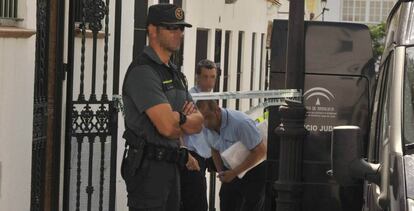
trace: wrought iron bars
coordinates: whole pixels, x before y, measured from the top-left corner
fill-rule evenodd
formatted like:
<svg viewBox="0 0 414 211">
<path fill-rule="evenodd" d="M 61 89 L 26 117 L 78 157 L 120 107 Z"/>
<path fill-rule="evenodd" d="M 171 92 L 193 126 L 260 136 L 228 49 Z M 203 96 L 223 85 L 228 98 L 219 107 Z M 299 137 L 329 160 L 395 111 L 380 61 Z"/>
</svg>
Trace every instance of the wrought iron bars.
<svg viewBox="0 0 414 211">
<path fill-rule="evenodd" d="M 104 1 L 98 0 L 83 0 L 77 2 L 78 9 L 75 4 L 71 4 L 73 14 L 81 14 L 80 22 L 78 26 L 81 32 L 80 45 L 80 54 L 79 91 L 77 100 L 71 102 L 72 111 L 69 118 L 71 118 L 70 133 L 69 139 L 77 150 L 76 152 L 68 152 L 77 161 L 72 161 L 66 162 L 66 165 L 76 165 L 76 172 L 69 171 L 69 175 L 68 180 L 76 184 L 75 191 L 67 194 L 77 196 L 66 198 L 74 201 L 66 205 L 65 210 L 106 210 L 107 206 L 105 202 L 107 191 L 108 182 L 114 180 L 108 177 L 106 165 L 109 164 L 107 157 L 111 159 L 117 159 L 113 156 L 106 156 L 107 152 L 106 144 L 109 137 L 113 138 L 113 131 L 110 130 L 110 119 L 114 116 L 111 112 L 117 111 L 109 108 L 111 102 L 109 101 L 107 91 L 108 81 L 109 12 L 109 0 Z M 96 86 L 97 82 L 98 66 L 103 63 L 98 56 L 98 47 L 100 43 L 97 36 L 102 33 L 102 22 L 105 17 L 105 28 L 103 64 L 103 83 L 101 99 L 97 99 L 96 95 L 97 91 Z M 85 80 L 91 73 L 91 92 L 88 100 L 85 96 L 85 86 L 90 84 Z M 90 32 L 92 35 L 92 48 L 87 45 Z M 95 201 L 96 197 L 93 197 L 95 190 L 99 190 L 99 200 Z M 98 178 L 94 172 L 95 167 L 99 167 L 99 173 Z M 71 191 L 70 182 L 65 188 L 65 192 Z M 75 18 L 72 18 L 70 27 L 75 27 Z M 96 158 L 97 148 L 100 152 L 99 161 Z M 92 49 L 92 56 L 87 55 L 89 49 Z M 74 173 L 76 176 L 76 181 L 70 178 Z M 109 198 L 113 198 L 113 192 L 109 192 Z M 99 142 L 101 147 L 96 147 Z M 82 181 L 87 177 L 87 182 Z M 98 189 L 93 185 L 99 185 Z M 87 167 L 87 174 L 84 173 Z M 90 63 L 92 68 L 88 68 Z M 69 96 L 73 96 L 71 92 Z"/>
</svg>

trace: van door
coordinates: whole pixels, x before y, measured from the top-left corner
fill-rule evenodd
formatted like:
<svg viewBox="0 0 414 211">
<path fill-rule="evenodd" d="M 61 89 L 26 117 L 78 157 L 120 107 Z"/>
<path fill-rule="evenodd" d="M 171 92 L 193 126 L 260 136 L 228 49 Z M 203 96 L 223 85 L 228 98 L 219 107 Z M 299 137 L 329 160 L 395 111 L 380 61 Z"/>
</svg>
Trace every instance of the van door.
<svg viewBox="0 0 414 211">
<path fill-rule="evenodd" d="M 390 91 L 390 79 L 389 75 L 390 69 L 393 65 L 394 52 L 391 51 L 384 63 L 380 68 L 380 72 L 374 101 L 371 125 L 370 128 L 370 138 L 368 146 L 368 162 L 377 164 L 381 162 L 383 157 L 381 152 L 384 150 L 381 143 L 383 139 L 383 141 L 388 140 L 389 133 L 387 128 L 389 124 L 389 120 L 388 116 L 389 112 L 389 100 L 388 96 Z M 368 211 L 376 211 L 382 210 L 377 204 L 377 200 L 380 193 L 380 190 L 378 185 L 366 181 L 364 187 L 364 210 Z"/>
</svg>

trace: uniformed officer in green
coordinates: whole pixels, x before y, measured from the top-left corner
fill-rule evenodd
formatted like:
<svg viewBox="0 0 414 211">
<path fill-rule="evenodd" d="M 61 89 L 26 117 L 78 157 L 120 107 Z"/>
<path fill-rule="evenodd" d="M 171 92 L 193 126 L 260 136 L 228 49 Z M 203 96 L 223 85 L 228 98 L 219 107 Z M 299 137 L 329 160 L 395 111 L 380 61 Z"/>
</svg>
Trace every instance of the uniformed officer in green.
<svg viewBox="0 0 414 211">
<path fill-rule="evenodd" d="M 188 156 L 188 152 L 180 148 L 180 139 L 185 134 L 199 133 L 202 128 L 203 118 L 193 103 L 191 97 L 188 93 L 185 77 L 170 60 L 171 55 L 180 48 L 185 27 L 192 27 L 184 21 L 184 13 L 181 8 L 171 4 L 158 4 L 150 7 L 148 13 L 147 28 L 149 44 L 131 64 L 125 76 L 123 87 L 123 99 L 125 111 L 125 124 L 126 130 L 124 134 L 126 141 L 126 147 L 121 172 L 126 184 L 128 195 L 128 205 L 130 211 L 144 210 L 169 211 L 179 210 L 180 196 L 180 188 L 179 165 L 185 166 Z"/>
</svg>

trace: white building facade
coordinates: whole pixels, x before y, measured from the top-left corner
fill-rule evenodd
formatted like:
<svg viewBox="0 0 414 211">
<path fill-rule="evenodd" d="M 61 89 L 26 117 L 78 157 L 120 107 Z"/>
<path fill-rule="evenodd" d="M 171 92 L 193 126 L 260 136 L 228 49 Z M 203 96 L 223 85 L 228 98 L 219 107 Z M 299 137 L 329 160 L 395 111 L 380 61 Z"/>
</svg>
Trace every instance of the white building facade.
<svg viewBox="0 0 414 211">
<path fill-rule="evenodd" d="M 18 14 L 23 20 L 16 23 L 20 28 L 16 29 L 1 25 L 7 25 L 8 20 L 0 21 L 0 54 L 0 142 L 0 210 L 30 210 L 31 167 L 32 163 L 33 111 L 34 77 L 35 49 L 35 38 L 36 20 L 32 17 L 36 17 L 36 1 L 24 1 L 19 3 Z M 4 12 L 0 12 L 0 17 L 5 16 Z"/>
<path fill-rule="evenodd" d="M 394 5 L 398 1 L 394 0 L 327 0 L 326 7 L 330 10 L 325 12 L 325 20 L 329 21 L 350 22 L 364 23 L 369 25 L 378 24 L 382 22 L 386 22 L 389 13 Z M 306 0 L 308 1 L 312 1 L 314 0 Z M 316 0 L 315 1 L 320 1 Z"/>
</svg>

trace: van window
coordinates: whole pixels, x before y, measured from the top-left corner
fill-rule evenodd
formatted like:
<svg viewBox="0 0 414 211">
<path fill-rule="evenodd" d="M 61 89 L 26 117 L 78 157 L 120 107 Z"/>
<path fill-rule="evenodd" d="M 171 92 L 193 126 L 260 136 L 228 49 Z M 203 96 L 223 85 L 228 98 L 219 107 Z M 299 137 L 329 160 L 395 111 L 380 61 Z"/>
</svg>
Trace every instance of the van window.
<svg viewBox="0 0 414 211">
<path fill-rule="evenodd" d="M 386 114 L 388 114 L 388 110 L 386 108 L 387 99 L 388 93 L 387 89 L 389 81 L 388 73 L 391 65 L 392 68 L 393 60 L 393 52 L 390 52 L 389 56 L 385 60 L 384 64 L 381 65 L 379 75 L 378 81 L 376 87 L 376 92 L 374 102 L 374 107 L 372 115 L 371 127 L 370 129 L 371 131 L 368 150 L 369 148 L 368 157 L 370 162 L 377 163 L 379 162 L 380 151 L 381 141 L 384 135 L 383 132 L 388 131 L 383 129 L 385 125 L 384 121 L 388 122 Z"/>
<path fill-rule="evenodd" d="M 380 141 L 382 141 L 384 145 L 386 141 L 389 136 L 390 118 L 390 104 L 391 90 L 392 72 L 388 69 L 392 68 L 389 64 L 386 73 L 385 71 L 386 76 L 385 80 L 384 94 L 382 100 L 382 106 L 380 116 L 381 116 L 381 120 L 380 125 L 381 123 L 380 130 Z"/>
<path fill-rule="evenodd" d="M 411 47 L 406 50 L 405 70 L 404 83 L 404 97 L 403 101 L 404 113 L 403 117 L 404 139 L 405 144 L 414 144 L 414 105 L 413 107 L 414 101 L 413 97 L 414 93 L 414 47 Z"/>
<path fill-rule="evenodd" d="M 384 69 L 384 81 L 381 92 L 380 103 L 380 112 L 378 115 L 380 120 L 378 130 L 379 128 L 378 134 L 379 134 L 378 138 L 379 138 L 378 142 L 379 146 L 379 161 L 381 162 L 386 158 L 382 157 L 385 154 L 383 153 L 384 147 L 387 143 L 389 138 L 390 118 L 391 114 L 390 109 L 391 100 L 390 102 L 391 92 L 391 85 L 393 76 L 393 72 L 392 70 L 394 61 L 393 52 L 390 58 L 387 63 Z"/>
</svg>

